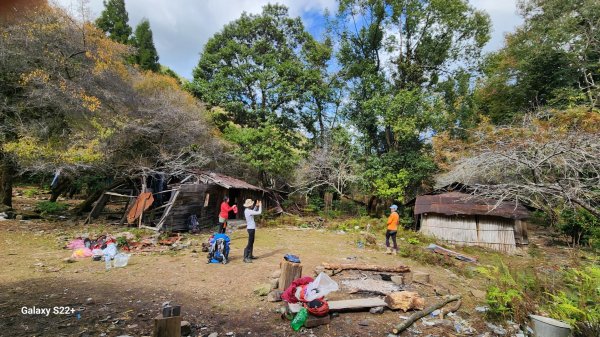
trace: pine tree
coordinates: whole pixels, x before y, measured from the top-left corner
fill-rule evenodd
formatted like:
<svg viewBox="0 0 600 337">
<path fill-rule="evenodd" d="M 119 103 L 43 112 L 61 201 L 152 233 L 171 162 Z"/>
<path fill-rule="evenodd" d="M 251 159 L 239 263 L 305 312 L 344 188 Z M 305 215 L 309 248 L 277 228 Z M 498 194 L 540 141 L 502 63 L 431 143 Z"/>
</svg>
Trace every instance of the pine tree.
<svg viewBox="0 0 600 337">
<path fill-rule="evenodd" d="M 150 22 L 146 19 L 144 19 L 136 26 L 133 44 L 137 49 L 135 57 L 135 61 L 142 69 L 154 71 L 159 71 L 160 67 L 158 60 L 159 58 L 155 46 L 154 47 L 152 32 L 150 28 Z"/>
<path fill-rule="evenodd" d="M 128 24 L 128 14 L 126 10 L 124 0 L 105 0 L 104 3 L 105 8 L 100 17 L 96 21 L 96 25 L 103 31 L 108 34 L 109 38 L 113 40 L 124 44 L 128 44 L 133 29 Z"/>
</svg>

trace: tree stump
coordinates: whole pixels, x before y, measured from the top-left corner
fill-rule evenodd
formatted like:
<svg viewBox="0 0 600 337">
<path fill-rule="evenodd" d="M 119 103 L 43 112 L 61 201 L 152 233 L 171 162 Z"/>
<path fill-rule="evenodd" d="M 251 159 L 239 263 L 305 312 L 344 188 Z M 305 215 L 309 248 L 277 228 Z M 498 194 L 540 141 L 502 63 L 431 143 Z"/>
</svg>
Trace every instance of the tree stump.
<svg viewBox="0 0 600 337">
<path fill-rule="evenodd" d="M 293 281 L 301 277 L 302 273 L 302 263 L 294 263 L 284 260 L 280 264 L 281 270 L 281 274 L 279 280 L 279 290 L 285 291 L 290 285 Z"/>
</svg>

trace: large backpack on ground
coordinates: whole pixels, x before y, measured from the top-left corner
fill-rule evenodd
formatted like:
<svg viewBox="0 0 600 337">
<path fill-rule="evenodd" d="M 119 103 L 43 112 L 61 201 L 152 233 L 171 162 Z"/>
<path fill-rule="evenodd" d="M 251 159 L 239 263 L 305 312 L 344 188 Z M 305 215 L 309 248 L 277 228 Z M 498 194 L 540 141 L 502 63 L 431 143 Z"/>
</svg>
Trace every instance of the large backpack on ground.
<svg viewBox="0 0 600 337">
<path fill-rule="evenodd" d="M 221 263 L 226 264 L 228 261 L 230 238 L 225 234 L 215 234 L 210 238 L 209 242 L 208 263 Z"/>
</svg>

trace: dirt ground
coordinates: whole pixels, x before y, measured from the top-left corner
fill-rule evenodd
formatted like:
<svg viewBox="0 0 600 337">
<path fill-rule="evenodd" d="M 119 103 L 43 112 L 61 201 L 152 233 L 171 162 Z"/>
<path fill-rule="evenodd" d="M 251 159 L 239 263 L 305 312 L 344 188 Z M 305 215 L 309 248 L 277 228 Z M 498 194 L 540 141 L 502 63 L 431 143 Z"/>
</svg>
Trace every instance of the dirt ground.
<svg viewBox="0 0 600 337">
<path fill-rule="evenodd" d="M 206 241 L 208 234 L 186 235 L 184 239 L 194 244 L 186 249 L 159 253 L 138 253 L 133 255 L 125 268 L 105 270 L 103 262 L 94 262 L 89 257 L 70 264 L 62 261 L 72 253 L 62 248 L 70 240 L 84 233 L 93 236 L 102 233 L 117 233 L 126 228 L 97 225 L 81 225 L 71 221 L 32 220 L 28 221 L 7 220 L 0 223 L 0 336 L 152 336 L 153 317 L 159 313 L 164 302 L 182 305 L 182 318 L 192 324 L 193 336 L 207 336 L 215 331 L 221 336 L 385 336 L 410 313 L 387 311 L 380 315 L 363 312 L 343 313 L 332 319 L 329 325 L 294 332 L 276 311 L 282 303 L 272 303 L 254 293 L 256 286 L 269 282 L 270 276 L 277 269 L 284 253 L 292 253 L 301 257 L 305 275 L 314 276 L 314 268 L 323 262 L 338 263 L 354 262 L 392 266 L 401 264 L 410 266 L 413 271 L 430 273 L 432 285 L 413 283 L 408 289 L 420 292 L 428 305 L 441 300 L 433 288 L 437 288 L 438 292 L 463 295 L 463 305 L 457 314 L 470 321 L 478 335 L 487 331 L 481 315 L 472 309 L 484 302 L 483 298 L 474 296 L 473 291 L 484 291 L 485 287 L 479 279 L 464 277 L 441 267 L 424 266 L 414 261 L 383 254 L 382 239 L 378 237 L 377 247 L 361 248 L 356 245 L 357 233 L 285 227 L 277 228 L 258 228 L 254 253 L 260 258 L 250 265 L 241 261 L 247 237 L 245 229 L 232 232 L 230 264 L 206 264 L 206 255 L 197 244 Z M 419 322 L 401 336 L 459 336 L 453 325 L 427 326 Z M 26 315 L 21 312 L 22 307 L 34 308 L 70 307 L 78 311 L 72 314 Z M 341 292 L 334 297 L 348 297 Z M 474 268 L 465 262 L 464 268 Z"/>
</svg>

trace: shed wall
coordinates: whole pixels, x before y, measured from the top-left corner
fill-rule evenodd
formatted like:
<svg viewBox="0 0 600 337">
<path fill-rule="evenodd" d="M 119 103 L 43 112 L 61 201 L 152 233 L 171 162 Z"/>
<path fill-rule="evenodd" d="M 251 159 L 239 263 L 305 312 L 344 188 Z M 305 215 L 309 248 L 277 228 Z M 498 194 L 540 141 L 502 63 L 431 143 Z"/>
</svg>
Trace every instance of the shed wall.
<svg viewBox="0 0 600 337">
<path fill-rule="evenodd" d="M 436 214 L 424 214 L 421 218 L 421 232 L 451 243 L 461 245 L 474 245 L 486 247 L 505 252 L 511 252 L 515 250 L 516 246 L 514 231 L 514 221 L 498 217 L 486 216 L 448 216 Z"/>
</svg>

